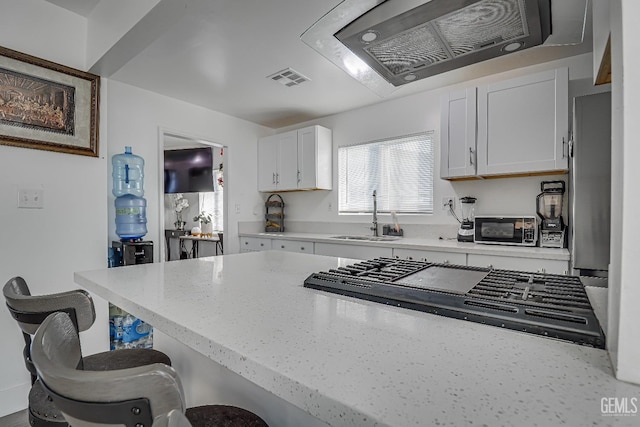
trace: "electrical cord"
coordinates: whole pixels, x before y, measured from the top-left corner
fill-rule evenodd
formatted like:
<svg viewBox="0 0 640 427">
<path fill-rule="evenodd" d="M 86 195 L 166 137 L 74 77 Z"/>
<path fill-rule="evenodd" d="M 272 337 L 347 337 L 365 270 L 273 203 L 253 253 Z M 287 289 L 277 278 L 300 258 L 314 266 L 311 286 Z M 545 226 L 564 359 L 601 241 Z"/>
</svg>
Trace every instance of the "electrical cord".
<svg viewBox="0 0 640 427">
<path fill-rule="evenodd" d="M 460 223 L 462 223 L 462 222 L 456 214 L 453 208 L 452 203 L 449 202 L 445 204 L 448 205 L 449 209 L 449 210 L 456 220 Z"/>
</svg>

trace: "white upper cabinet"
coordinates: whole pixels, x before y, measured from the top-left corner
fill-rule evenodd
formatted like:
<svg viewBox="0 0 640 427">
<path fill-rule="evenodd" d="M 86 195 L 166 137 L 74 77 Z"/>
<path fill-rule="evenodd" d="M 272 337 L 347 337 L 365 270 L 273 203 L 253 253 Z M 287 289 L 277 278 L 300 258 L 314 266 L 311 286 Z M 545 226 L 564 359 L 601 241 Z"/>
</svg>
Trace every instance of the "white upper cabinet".
<svg viewBox="0 0 640 427">
<path fill-rule="evenodd" d="M 331 130 L 320 126 L 311 126 L 306 128 L 262 138 L 258 141 L 258 190 L 266 192 L 318 189 L 331 189 L 332 177 L 332 137 Z"/>
<path fill-rule="evenodd" d="M 332 190 L 332 133 L 330 129 L 319 126 L 311 126 L 297 130 L 297 161 L 299 174 L 297 188 L 300 189 L 317 189 Z"/>
<path fill-rule="evenodd" d="M 280 135 L 273 135 L 259 139 L 258 147 L 258 187 L 259 191 L 273 191 L 277 190 L 276 177 L 276 172 L 278 168 L 278 155 Z"/>
<path fill-rule="evenodd" d="M 446 94 L 441 97 L 441 158 L 440 175 L 442 179 L 476 176 L 476 87 Z"/>
<path fill-rule="evenodd" d="M 563 172 L 568 170 L 567 146 L 568 142 L 568 68 L 561 68 L 485 85 L 478 88 L 478 97 L 477 174 L 483 176 L 540 172 Z"/>
</svg>

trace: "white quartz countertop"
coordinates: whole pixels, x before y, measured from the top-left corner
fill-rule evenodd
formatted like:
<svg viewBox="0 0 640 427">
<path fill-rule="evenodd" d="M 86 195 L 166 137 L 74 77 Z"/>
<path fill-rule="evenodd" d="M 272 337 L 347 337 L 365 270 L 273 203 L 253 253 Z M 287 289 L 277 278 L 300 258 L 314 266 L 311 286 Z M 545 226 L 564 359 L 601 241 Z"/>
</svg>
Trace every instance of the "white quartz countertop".
<svg viewBox="0 0 640 427">
<path fill-rule="evenodd" d="M 268 233 L 264 232 L 254 233 L 239 233 L 239 237 L 252 237 L 287 240 L 308 241 L 351 245 L 387 247 L 422 250 L 431 250 L 445 252 L 453 252 L 529 258 L 549 259 L 565 261 L 571 259 L 568 249 L 498 245 L 482 244 L 459 242 L 455 239 L 420 238 L 400 237 L 396 240 L 381 241 L 337 239 L 333 236 L 344 235 L 339 233 L 328 234 L 287 232 L 279 233 Z"/>
<path fill-rule="evenodd" d="M 132 266 L 76 273 L 76 283 L 145 320 L 167 334 L 332 426 L 416 426 L 447 425 L 532 426 L 639 425 L 640 416 L 614 417 L 601 415 L 602 398 L 640 398 L 640 387 L 615 380 L 606 351 L 519 332 L 345 297 L 303 287 L 303 282 L 309 274 L 355 262 L 347 259 L 276 251 L 269 251 Z"/>
</svg>

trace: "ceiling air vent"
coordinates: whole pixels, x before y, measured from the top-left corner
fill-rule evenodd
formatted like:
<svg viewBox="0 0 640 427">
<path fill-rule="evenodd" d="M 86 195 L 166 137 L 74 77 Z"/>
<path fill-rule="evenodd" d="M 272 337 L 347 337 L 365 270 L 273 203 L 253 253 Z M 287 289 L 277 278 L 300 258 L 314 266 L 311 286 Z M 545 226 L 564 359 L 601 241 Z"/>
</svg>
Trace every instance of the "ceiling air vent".
<svg viewBox="0 0 640 427">
<path fill-rule="evenodd" d="M 287 68 L 267 77 L 285 86 L 292 87 L 311 80 L 300 73 L 290 68 Z"/>
<path fill-rule="evenodd" d="M 394 0 L 381 3 L 333 35 L 395 87 L 437 74 L 541 44 L 550 35 L 550 0 L 432 0 L 407 10 L 409 6 L 416 4 L 415 0 Z"/>
</svg>

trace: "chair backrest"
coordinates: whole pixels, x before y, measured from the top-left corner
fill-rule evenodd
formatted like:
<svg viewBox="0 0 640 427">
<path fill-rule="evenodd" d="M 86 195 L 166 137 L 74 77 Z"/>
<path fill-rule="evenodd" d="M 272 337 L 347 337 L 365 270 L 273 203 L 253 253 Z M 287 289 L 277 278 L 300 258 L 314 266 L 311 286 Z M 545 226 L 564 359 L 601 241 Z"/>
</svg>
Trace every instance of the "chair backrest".
<svg viewBox="0 0 640 427">
<path fill-rule="evenodd" d="M 185 407 L 182 385 L 174 369 L 164 364 L 156 364 L 111 371 L 87 371 L 76 369 L 82 357 L 78 333 L 67 313 L 58 312 L 48 316 L 34 335 L 31 349 L 33 361 L 44 387 L 68 422 L 75 427 L 81 427 L 107 424 L 134 427 L 138 425 L 151 426 L 153 419 L 174 409 L 184 413 Z"/>
<path fill-rule="evenodd" d="M 188 420 L 186 416 L 182 412 L 175 410 L 171 410 L 168 414 L 164 414 L 156 418 L 153 423 L 153 427 L 192 427 L 192 424 Z"/>
<path fill-rule="evenodd" d="M 80 332 L 90 329 L 95 320 L 95 309 L 91 296 L 85 291 L 80 289 L 53 294 L 32 296 L 25 280 L 21 277 L 14 277 L 4 285 L 3 292 L 8 308 L 24 333 L 33 335 L 40 325 L 49 314 L 60 311 L 67 312 L 74 320 Z"/>
</svg>

